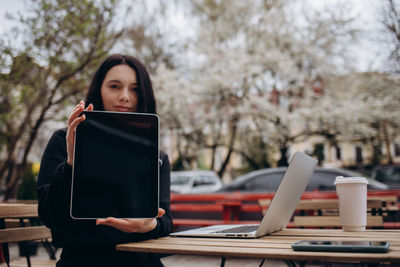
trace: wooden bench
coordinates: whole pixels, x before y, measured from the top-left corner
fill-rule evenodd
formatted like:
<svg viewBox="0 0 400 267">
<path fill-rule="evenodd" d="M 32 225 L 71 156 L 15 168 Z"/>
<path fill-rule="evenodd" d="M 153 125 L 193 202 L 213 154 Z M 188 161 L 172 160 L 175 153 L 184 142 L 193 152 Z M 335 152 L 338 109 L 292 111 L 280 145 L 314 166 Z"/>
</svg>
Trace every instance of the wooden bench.
<svg viewBox="0 0 400 267">
<path fill-rule="evenodd" d="M 6 262 L 7 266 L 20 266 L 21 261 L 19 258 L 18 262 L 10 262 L 9 249 L 9 243 L 21 243 L 21 249 L 25 252 L 26 258 L 25 266 L 31 267 L 40 266 L 55 266 L 56 262 L 54 252 L 50 244 L 49 240 L 51 237 L 51 233 L 49 229 L 41 224 L 38 217 L 37 204 L 13 203 L 0 203 L 0 241 L 3 259 Z M 27 250 L 27 241 L 39 241 L 43 243 L 48 251 L 50 256 L 50 260 L 45 260 L 41 259 L 37 261 L 32 261 Z M 19 221 L 19 225 L 16 224 L 16 220 Z M 27 220 L 29 220 L 29 224 L 28 226 Z"/>
<path fill-rule="evenodd" d="M 293 223 L 295 227 L 315 227 L 319 228 L 334 227 L 341 227 L 340 221 L 340 217 L 338 216 L 295 216 L 294 219 Z M 367 227 L 372 227 L 377 228 L 375 227 L 383 228 L 383 220 L 382 216 L 367 216 Z"/>
<path fill-rule="evenodd" d="M 300 200 L 295 210 L 302 211 L 312 211 L 319 212 L 318 216 L 323 214 L 319 214 L 325 211 L 325 212 L 334 211 L 338 214 L 339 205 L 338 203 L 338 199 L 308 199 L 304 200 Z M 384 209 L 386 212 L 386 206 L 387 208 L 386 202 L 380 199 L 376 198 L 367 198 L 367 207 L 369 212 L 376 213 L 380 213 L 381 216 Z M 260 199 L 259 202 L 263 215 L 270 204 L 271 199 Z"/>
</svg>

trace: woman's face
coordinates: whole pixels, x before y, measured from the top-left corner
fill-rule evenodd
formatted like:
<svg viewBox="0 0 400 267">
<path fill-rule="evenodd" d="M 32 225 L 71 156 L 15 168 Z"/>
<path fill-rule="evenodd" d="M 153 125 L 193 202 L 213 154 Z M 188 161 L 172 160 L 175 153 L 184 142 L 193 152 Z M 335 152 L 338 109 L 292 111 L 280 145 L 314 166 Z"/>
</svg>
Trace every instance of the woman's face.
<svg viewBox="0 0 400 267">
<path fill-rule="evenodd" d="M 137 111 L 138 101 L 138 96 L 137 91 L 138 85 L 137 81 L 136 72 L 128 65 L 123 64 L 121 65 L 117 65 L 111 68 L 106 74 L 101 87 L 101 94 L 103 105 L 105 111 L 132 112 Z"/>
</svg>

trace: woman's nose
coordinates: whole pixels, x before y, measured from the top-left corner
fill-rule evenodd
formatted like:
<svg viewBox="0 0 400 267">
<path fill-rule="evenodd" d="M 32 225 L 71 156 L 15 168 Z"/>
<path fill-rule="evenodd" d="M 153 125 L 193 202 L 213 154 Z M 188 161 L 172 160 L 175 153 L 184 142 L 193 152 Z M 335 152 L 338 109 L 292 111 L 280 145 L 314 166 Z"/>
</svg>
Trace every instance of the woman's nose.
<svg viewBox="0 0 400 267">
<path fill-rule="evenodd" d="M 125 102 L 129 101 L 129 89 L 125 88 L 123 88 L 120 93 L 119 96 L 119 100 L 121 101 L 125 101 Z"/>
</svg>

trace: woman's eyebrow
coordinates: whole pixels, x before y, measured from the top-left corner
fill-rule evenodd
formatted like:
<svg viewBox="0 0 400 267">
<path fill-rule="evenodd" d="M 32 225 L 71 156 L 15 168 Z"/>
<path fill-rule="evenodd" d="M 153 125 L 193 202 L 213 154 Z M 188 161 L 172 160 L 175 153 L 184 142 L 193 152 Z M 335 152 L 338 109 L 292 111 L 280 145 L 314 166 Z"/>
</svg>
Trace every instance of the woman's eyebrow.
<svg viewBox="0 0 400 267">
<path fill-rule="evenodd" d="M 118 80 L 110 80 L 106 82 L 109 83 L 113 83 L 111 82 L 122 83 Z"/>
<path fill-rule="evenodd" d="M 112 83 L 117 83 L 121 84 L 122 82 L 119 80 L 110 80 L 106 82 L 107 84 Z M 132 82 L 134 83 L 130 83 L 130 85 L 137 86 L 138 86 L 138 82 Z"/>
</svg>

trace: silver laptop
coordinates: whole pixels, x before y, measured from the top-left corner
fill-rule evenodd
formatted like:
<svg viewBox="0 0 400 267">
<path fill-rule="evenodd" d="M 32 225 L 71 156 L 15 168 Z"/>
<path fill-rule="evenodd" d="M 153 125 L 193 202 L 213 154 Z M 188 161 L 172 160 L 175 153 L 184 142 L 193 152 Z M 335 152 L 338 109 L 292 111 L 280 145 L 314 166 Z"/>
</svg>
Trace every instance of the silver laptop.
<svg viewBox="0 0 400 267">
<path fill-rule="evenodd" d="M 257 225 L 216 225 L 172 233 L 169 235 L 178 237 L 182 236 L 203 237 L 221 237 L 244 238 L 257 238 L 281 230 L 288 224 L 299 201 L 312 175 L 317 164 L 317 160 L 299 151 L 294 154 L 277 190 L 262 220 L 261 224 Z"/>
</svg>

